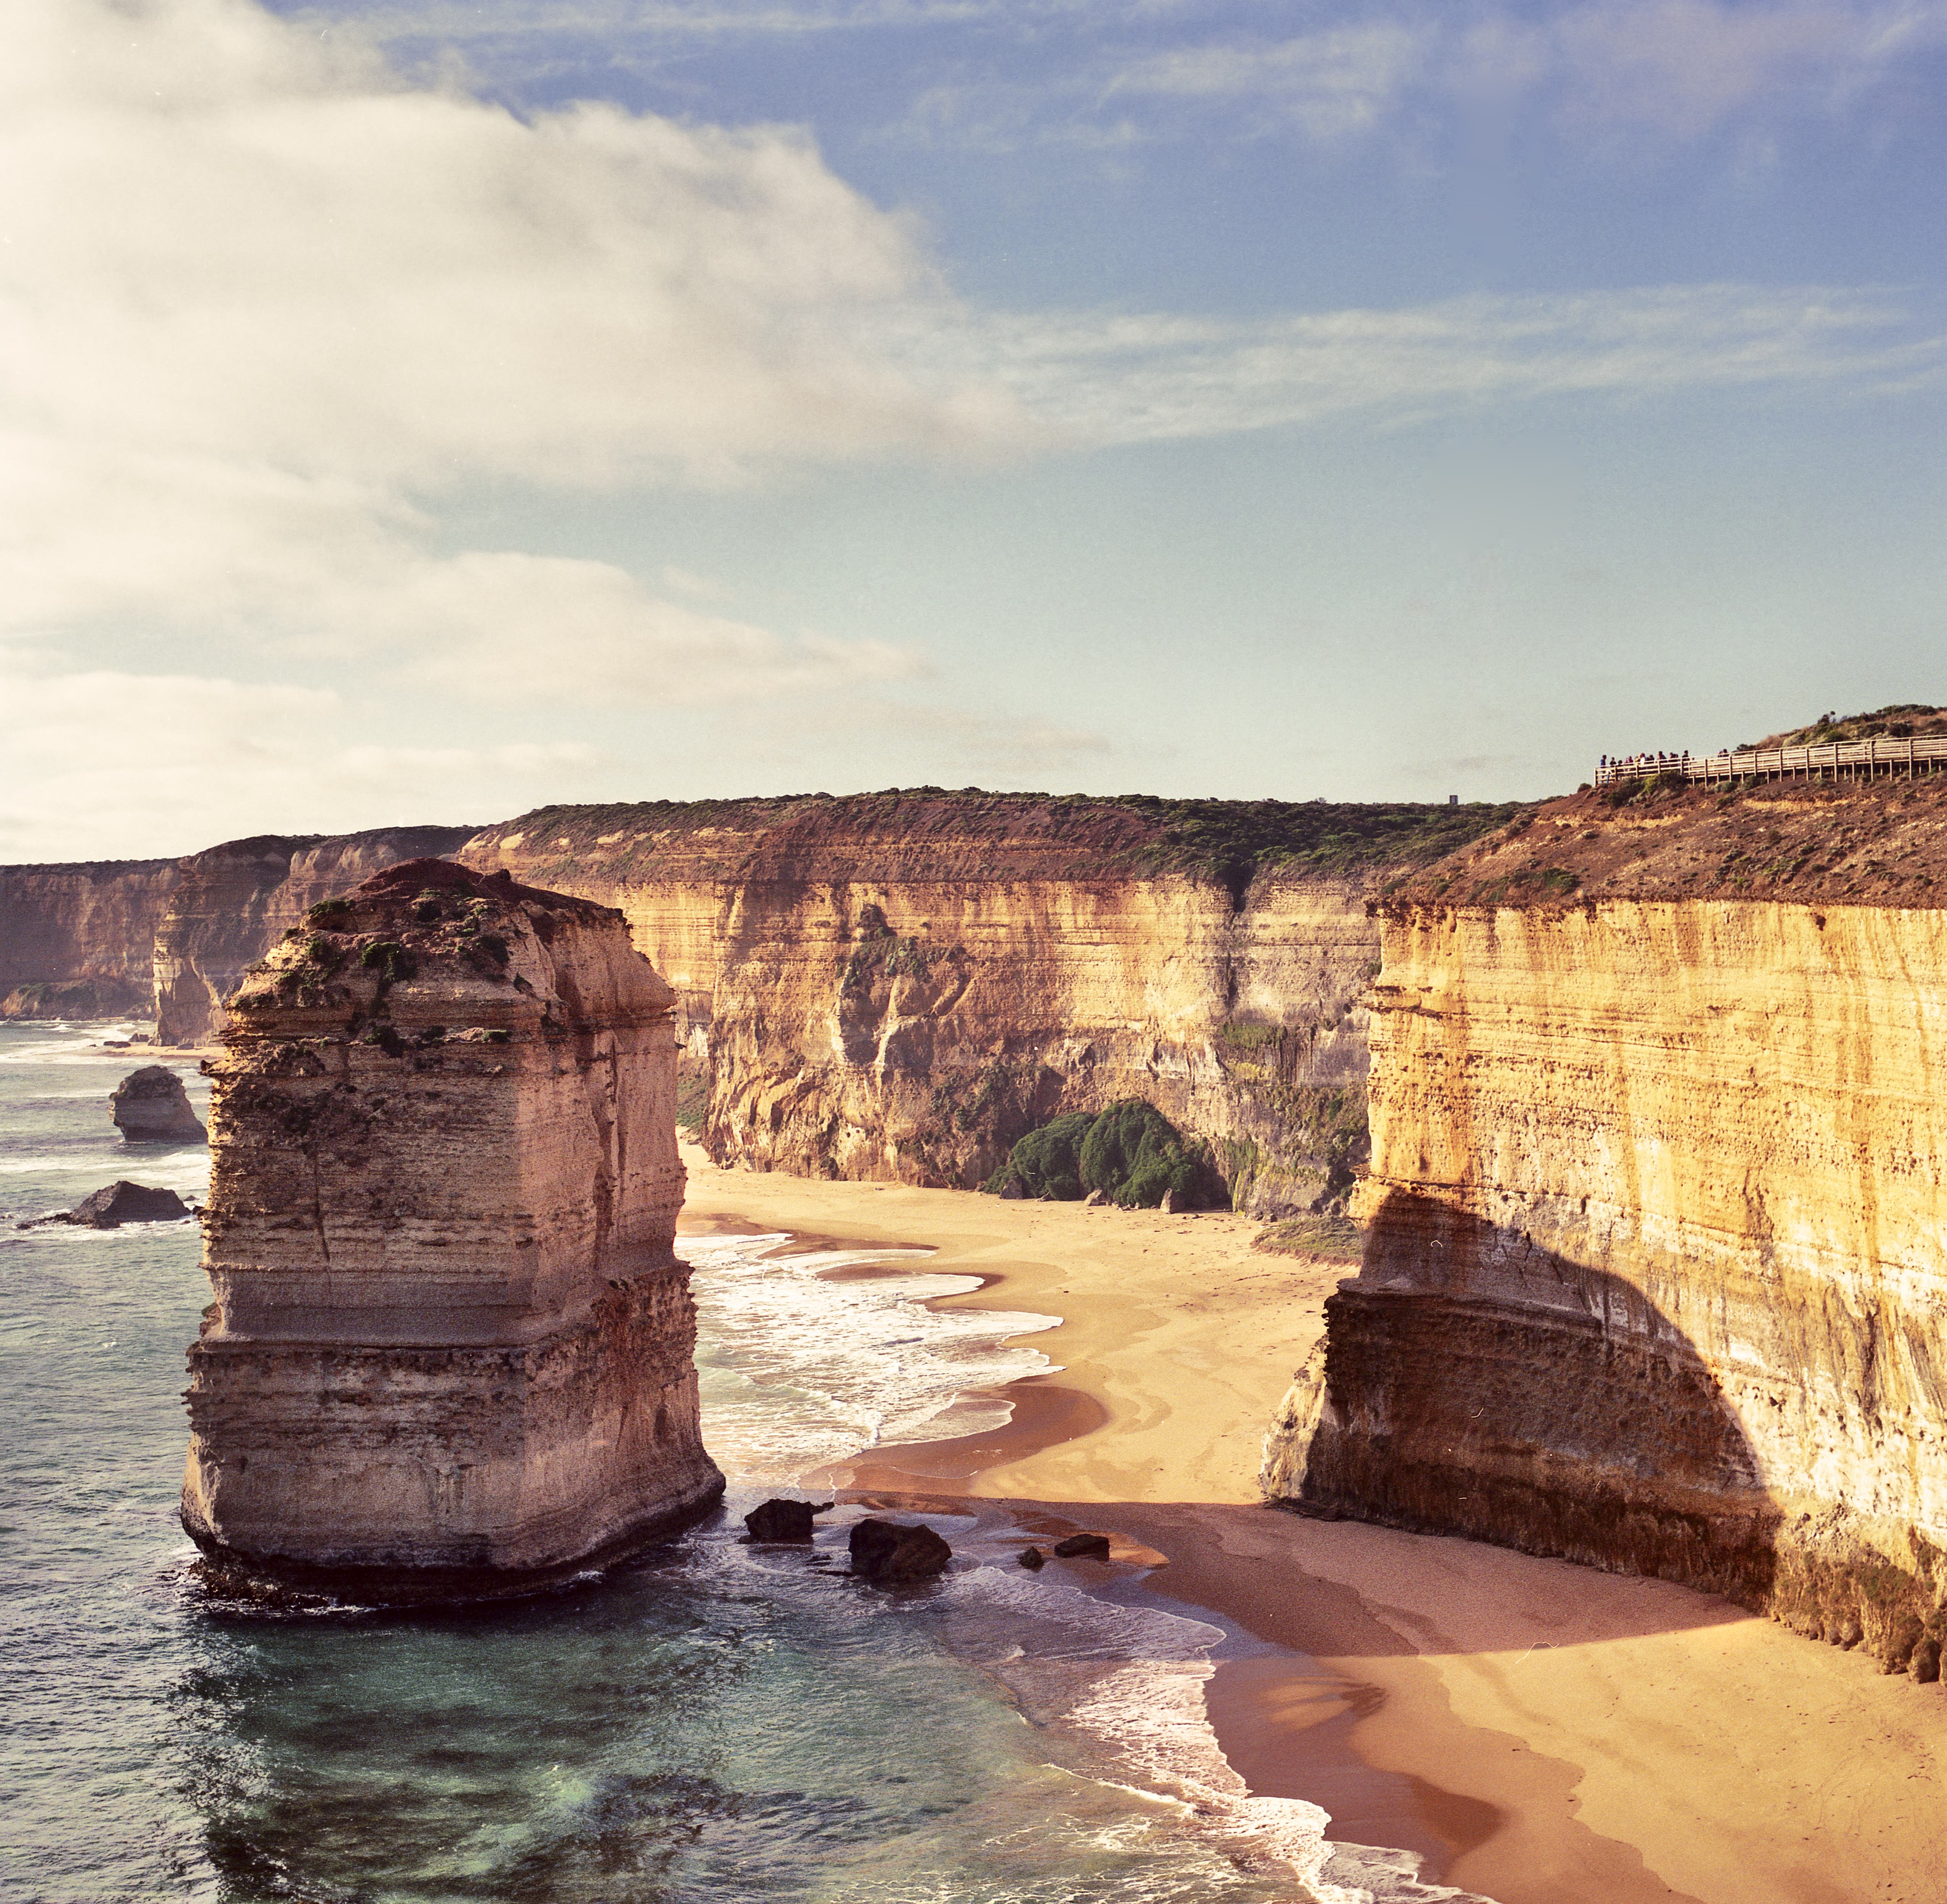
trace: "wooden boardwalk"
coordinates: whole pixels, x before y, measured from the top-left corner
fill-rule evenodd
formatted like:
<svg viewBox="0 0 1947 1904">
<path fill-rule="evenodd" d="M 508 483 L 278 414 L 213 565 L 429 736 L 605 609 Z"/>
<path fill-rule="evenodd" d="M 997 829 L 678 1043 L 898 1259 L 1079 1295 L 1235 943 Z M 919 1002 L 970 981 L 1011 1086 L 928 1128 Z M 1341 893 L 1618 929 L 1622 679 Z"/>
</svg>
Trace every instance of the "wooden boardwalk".
<svg viewBox="0 0 1947 1904">
<path fill-rule="evenodd" d="M 1699 783 L 1796 779 L 1825 780 L 1939 772 L 1947 762 L 1947 733 L 1903 738 L 1887 737 L 1806 746 L 1723 751 L 1707 756 L 1674 755 L 1598 766 L 1595 785 L 1599 787 L 1664 777 Z"/>
</svg>

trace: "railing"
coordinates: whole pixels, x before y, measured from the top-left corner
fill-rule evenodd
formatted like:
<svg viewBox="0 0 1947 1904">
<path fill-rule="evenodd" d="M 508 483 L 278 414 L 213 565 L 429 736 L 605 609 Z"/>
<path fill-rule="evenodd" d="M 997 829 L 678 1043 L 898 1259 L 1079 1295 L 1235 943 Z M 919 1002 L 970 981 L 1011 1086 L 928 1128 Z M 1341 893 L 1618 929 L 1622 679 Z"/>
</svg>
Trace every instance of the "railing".
<svg viewBox="0 0 1947 1904">
<path fill-rule="evenodd" d="M 1667 776 L 1695 782 L 1778 778 L 1835 779 L 1887 772 L 1936 772 L 1947 761 L 1947 734 L 1900 738 L 1886 737 L 1808 746 L 1724 751 L 1707 756 L 1671 755 L 1598 766 L 1595 784 L 1598 787 Z"/>
</svg>

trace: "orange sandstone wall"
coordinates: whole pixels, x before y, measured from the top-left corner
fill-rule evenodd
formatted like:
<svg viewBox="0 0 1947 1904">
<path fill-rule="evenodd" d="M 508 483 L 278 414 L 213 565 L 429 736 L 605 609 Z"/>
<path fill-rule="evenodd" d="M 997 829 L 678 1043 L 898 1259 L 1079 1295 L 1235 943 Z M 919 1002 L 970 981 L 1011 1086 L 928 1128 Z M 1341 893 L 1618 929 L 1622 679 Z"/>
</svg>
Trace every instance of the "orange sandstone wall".
<svg viewBox="0 0 1947 1904">
<path fill-rule="evenodd" d="M 1884 828 L 1947 834 L 1937 791 L 1887 788 L 1827 810 L 1825 834 L 1781 839 L 1803 812 L 1686 799 L 1604 813 L 1586 802 L 1541 810 L 1545 847 L 1515 835 L 1486 842 L 1377 910 L 1384 947 L 1371 1036 L 1373 1162 L 1354 1209 L 1369 1228 L 1362 1271 L 1329 1302 L 1324 1343 L 1295 1385 L 1266 1444 L 1268 1494 L 1313 1508 L 1469 1535 L 1718 1589 L 1810 1632 L 1931 1673 L 1947 1624 L 1947 913 L 1925 906 L 1851 903 Z M 1765 896 L 1687 896 L 1682 884 L 1720 867 L 1739 834 L 1772 850 L 1819 847 L 1818 871 Z M 1525 860 L 1576 893 L 1512 905 L 1475 896 Z"/>
<path fill-rule="evenodd" d="M 1342 1196 L 1363 1153 L 1366 990 L 1376 964 L 1377 936 L 1365 904 L 1385 868 L 1359 864 L 1325 875 L 1277 866 L 1232 879 L 1158 863 L 1159 827 L 1138 810 L 1032 798 L 906 797 L 730 803 L 713 816 L 687 809 L 559 810 L 477 835 L 461 858 L 614 905 L 679 993 L 686 1051 L 708 1088 L 701 1135 L 718 1161 L 809 1174 L 974 1186 L 997 1167 L 1017 1136 L 1056 1113 L 1140 1096 L 1208 1140 L 1243 1201 L 1268 1215 Z"/>
</svg>

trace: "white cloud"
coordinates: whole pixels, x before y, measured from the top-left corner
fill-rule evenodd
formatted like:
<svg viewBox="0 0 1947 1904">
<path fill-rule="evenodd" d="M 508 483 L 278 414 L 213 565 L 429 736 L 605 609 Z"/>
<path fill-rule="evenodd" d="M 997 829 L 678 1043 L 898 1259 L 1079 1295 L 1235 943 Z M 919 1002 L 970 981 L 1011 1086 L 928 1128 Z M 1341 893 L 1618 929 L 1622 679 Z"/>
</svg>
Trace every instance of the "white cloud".
<svg viewBox="0 0 1947 1904">
<path fill-rule="evenodd" d="M 1947 41 L 1947 0 L 1578 0 L 1518 8 L 1470 0 L 1362 0 L 1310 12 L 1305 31 L 1275 36 L 1283 9 L 1259 9 L 1272 32 L 1243 30 L 1238 8 L 1209 5 L 1100 10 L 1060 39 L 1033 79 L 989 73 L 916 87 L 895 134 L 915 144 L 1013 150 L 1048 142 L 1110 148 L 1161 139 L 1255 138 L 1281 132 L 1335 144 L 1363 135 L 1404 133 L 1418 153 L 1434 129 L 1470 112 L 1532 107 L 1573 144 L 1632 135 L 1658 141 L 1691 141 L 1727 124 L 1772 140 L 1793 118 L 1843 116 Z M 668 36 L 684 29 L 667 17 L 645 31 Z M 1862 119 L 1878 138 L 1884 125 Z"/>
<path fill-rule="evenodd" d="M 1547 297 L 1472 297 L 1402 310 L 1354 310 L 1245 322 L 1138 314 L 1034 315 L 989 323 L 977 342 L 986 373 L 1016 389 L 1026 409 L 1078 441 L 1131 442 L 1208 436 L 1367 413 L 1378 420 L 1413 420 L 1481 405 L 1566 396 L 1628 398 L 1709 388 L 1826 385 L 1890 388 L 1938 378 L 1947 367 L 1947 339 L 1937 318 L 1923 324 L 1893 299 L 1815 287 L 1796 290 L 1711 286 Z"/>
<path fill-rule="evenodd" d="M 342 648 L 372 642 L 497 649 L 535 634 L 536 590 L 478 587 L 487 556 L 435 554 L 435 532 L 448 498 L 488 482 L 565 487 L 734 481 L 780 466 L 992 447 L 1023 431 L 1003 392 L 921 382 L 871 339 L 874 313 L 946 305 L 912 229 L 843 184 L 800 133 L 774 128 L 733 132 L 582 105 L 526 119 L 453 89 L 406 85 L 358 42 L 299 29 L 242 0 L 12 0 L 0 23 L 0 630 L 38 636 L 98 625 L 302 638 Z M 816 673 L 884 672 L 883 651 L 787 648 L 627 594 L 615 574 L 559 567 L 565 615 L 588 627 L 599 594 L 675 669 L 692 660 L 729 693 L 741 640 L 759 692 Z M 508 556 L 500 583 L 533 575 Z"/>
<path fill-rule="evenodd" d="M 1271 44 L 1209 43 L 1170 49 L 1135 61 L 1117 73 L 1105 89 L 1107 95 L 1143 94 L 1199 101 L 1256 99 L 1314 138 L 1332 139 L 1371 129 L 1409 82 L 1418 77 L 1437 37 L 1431 23 L 1412 24 L 1384 20 L 1345 25 Z"/>
<path fill-rule="evenodd" d="M 357 717 L 333 691 L 181 675 L 147 675 L 105 670 L 54 673 L 0 655 L 0 696 L 10 730 L 0 757 L 0 861 L 159 856 L 193 850 L 244 831 L 313 832 L 406 822 L 484 823 L 542 797 L 566 797 L 606 763 L 601 751 L 582 743 L 525 743 L 477 748 L 387 747 L 356 740 Z"/>
<path fill-rule="evenodd" d="M 516 704 L 537 700 L 651 705 L 697 705 L 754 695 L 773 696 L 908 677 L 921 670 L 917 657 L 887 644 L 806 634 L 788 641 L 763 628 L 652 597 L 625 571 L 608 563 L 509 553 L 478 553 L 419 566 L 369 606 L 370 626 L 380 635 L 392 627 L 426 644 L 413 669 L 419 676 L 489 701 Z"/>
</svg>

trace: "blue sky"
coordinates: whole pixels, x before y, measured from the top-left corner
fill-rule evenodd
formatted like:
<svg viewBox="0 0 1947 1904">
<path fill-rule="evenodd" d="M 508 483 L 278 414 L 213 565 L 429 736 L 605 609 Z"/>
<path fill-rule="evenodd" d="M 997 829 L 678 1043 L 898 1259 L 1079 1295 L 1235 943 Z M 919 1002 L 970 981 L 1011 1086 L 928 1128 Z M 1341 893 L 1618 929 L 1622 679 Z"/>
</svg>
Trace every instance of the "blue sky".
<svg viewBox="0 0 1947 1904">
<path fill-rule="evenodd" d="M 173 853 L 244 832 L 500 817 L 540 802 L 939 784 L 1309 798 L 1534 797 L 1574 785 L 1600 751 L 1734 742 L 1836 707 L 1946 699 L 1947 1 L 1304 6 L 1022 3 L 242 5 L 242 0 L 18 0 L 0 28 L 0 857 Z"/>
</svg>

